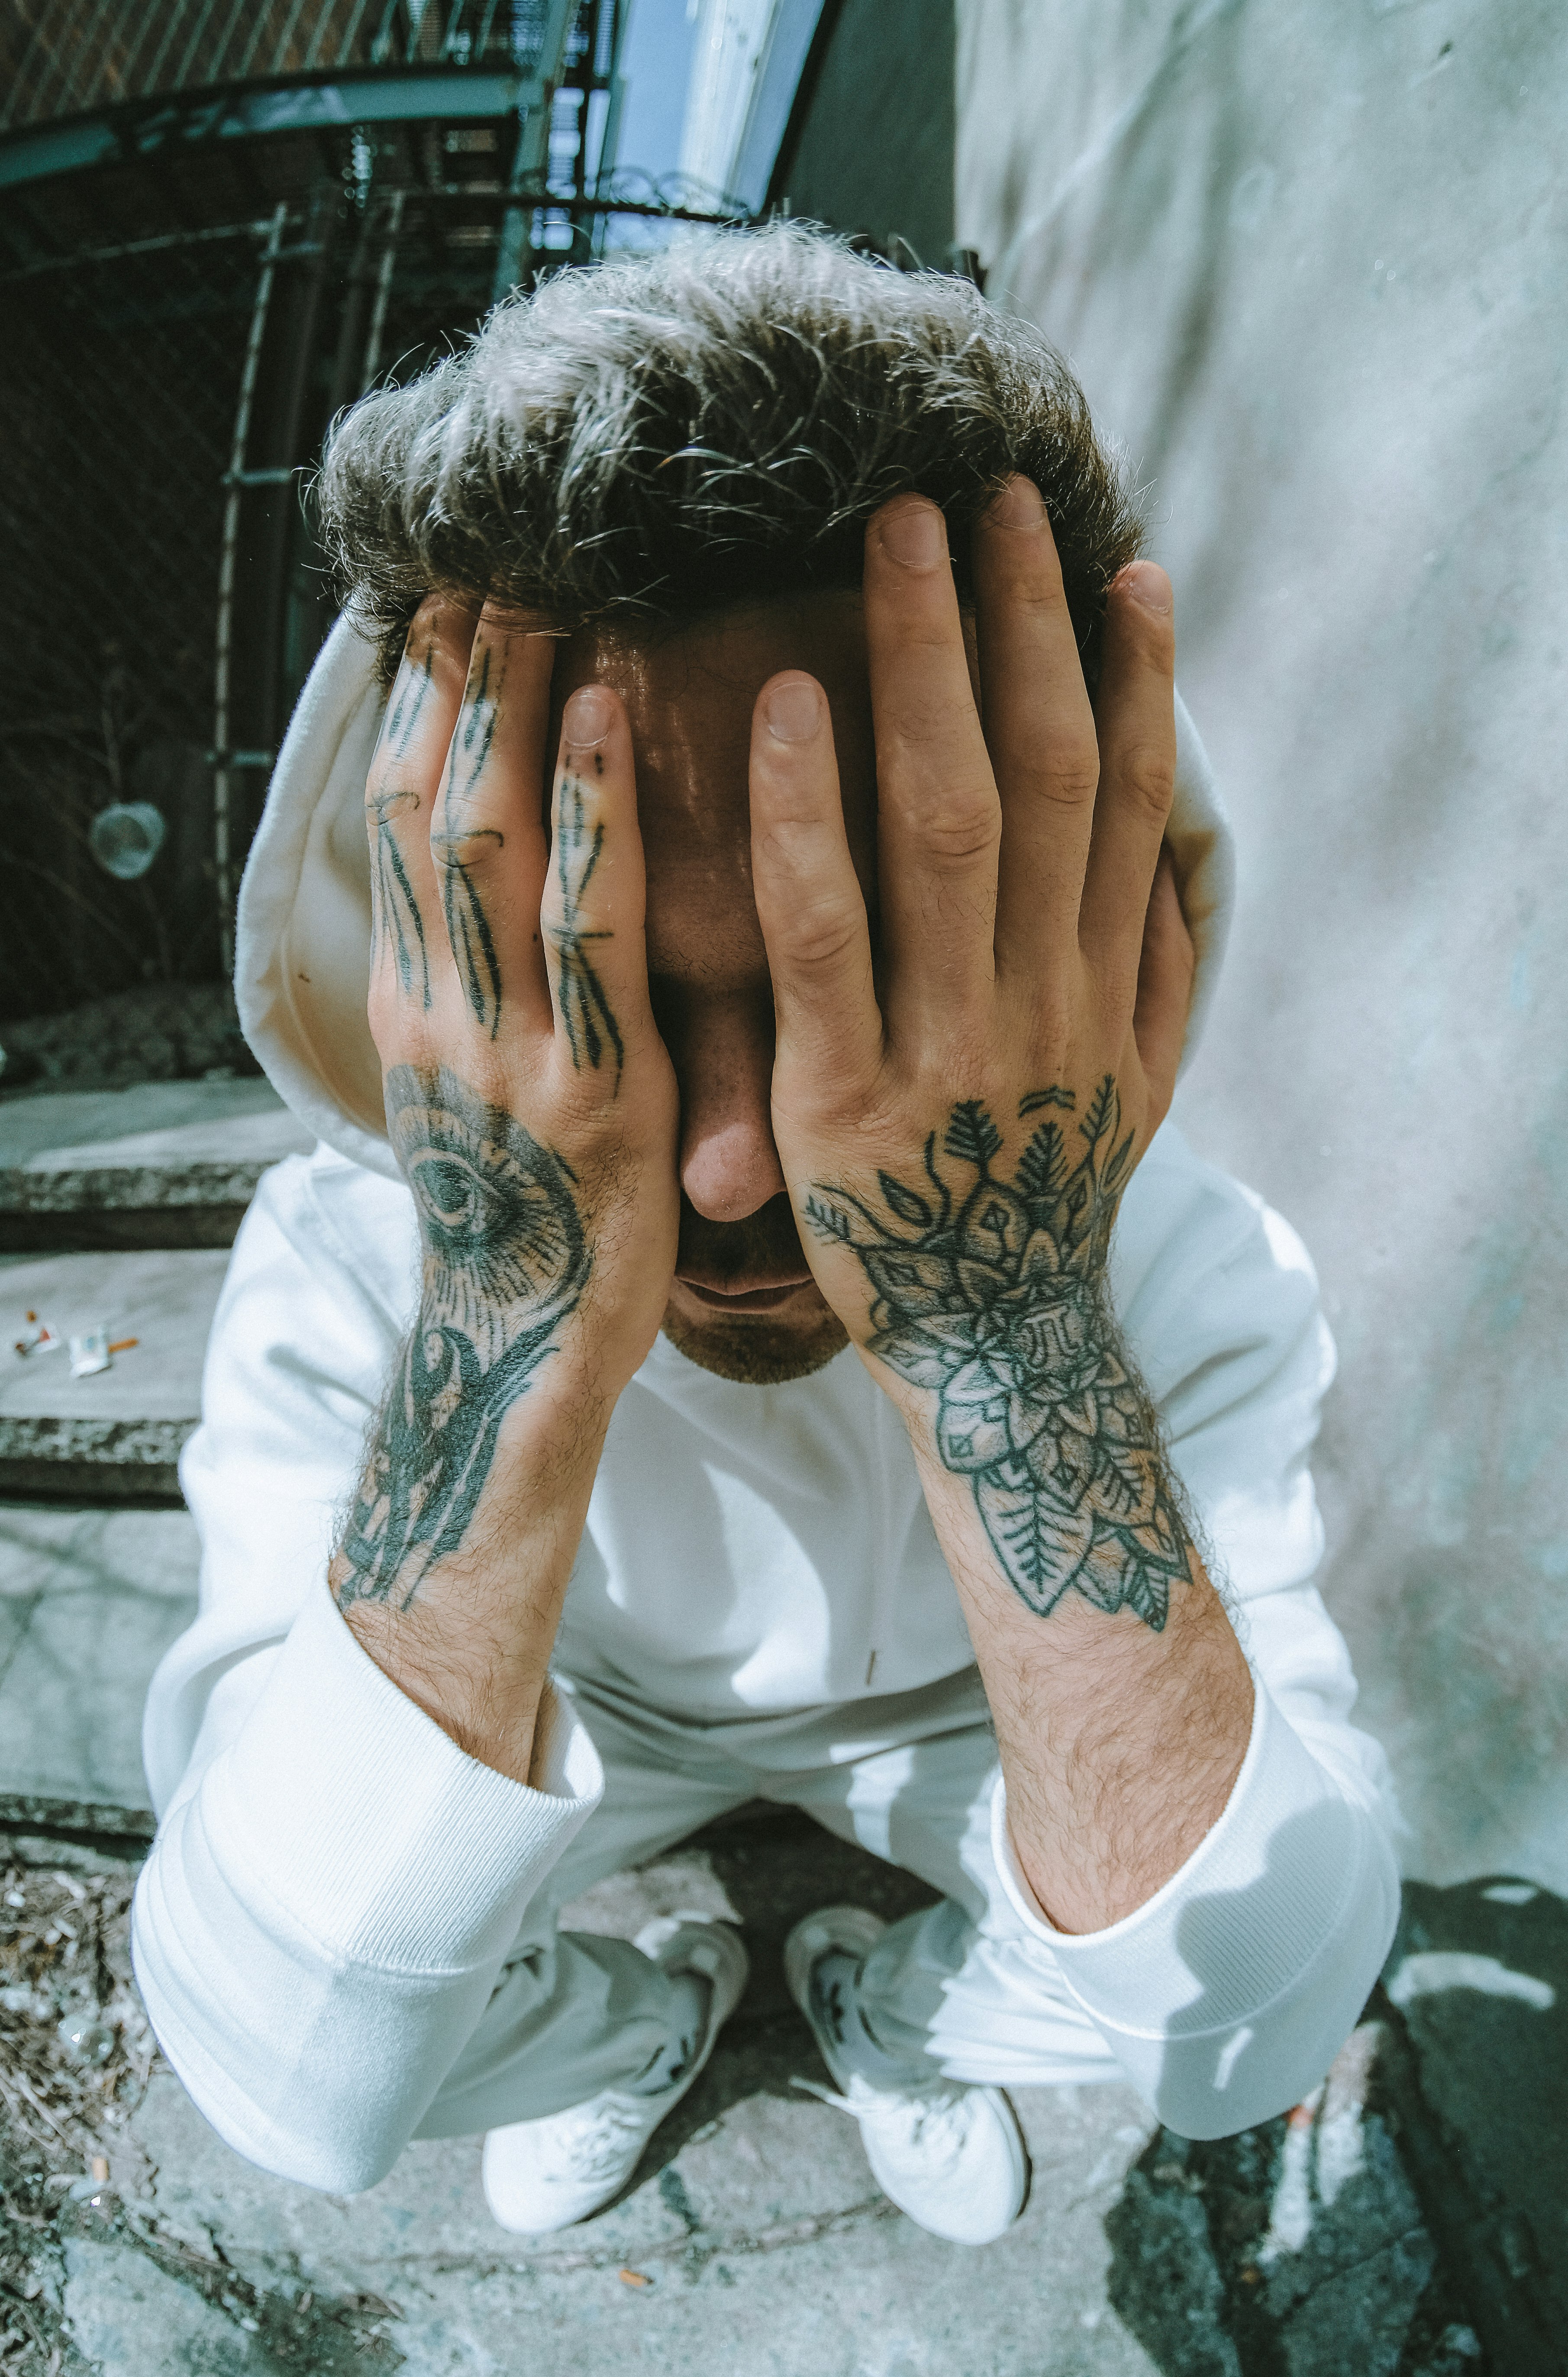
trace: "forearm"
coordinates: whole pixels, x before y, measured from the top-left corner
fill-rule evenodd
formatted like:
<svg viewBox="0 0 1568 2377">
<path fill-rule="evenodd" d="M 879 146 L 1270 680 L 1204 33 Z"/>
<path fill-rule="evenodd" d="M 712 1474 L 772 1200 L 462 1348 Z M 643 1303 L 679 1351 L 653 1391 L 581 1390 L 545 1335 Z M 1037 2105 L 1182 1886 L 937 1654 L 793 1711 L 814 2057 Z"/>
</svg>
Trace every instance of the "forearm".
<svg viewBox="0 0 1568 2377">
<path fill-rule="evenodd" d="M 374 2185 L 406 2142 L 474 2024 L 539 1883 L 594 1807 L 603 1780 L 592 1744 L 565 1702 L 545 1692 L 532 1788 L 466 1758 L 359 1647 L 317 1583 L 281 1644 L 226 1673 L 211 1693 L 198 1755 L 165 1816 L 138 1890 L 133 1942 L 138 1982 L 163 2049 L 201 2111 L 231 2145 L 280 2176 L 341 2192 Z"/>
<path fill-rule="evenodd" d="M 928 1501 L 961 1598 L 997 1726 L 1013 1838 L 1023 1875 L 1056 1928 L 1071 1934 L 1102 1929 L 1144 1903 L 1184 1863 L 1221 1814 L 1246 1751 L 1254 1704 L 1251 1678 L 1229 1621 L 1185 1524 L 1148 1403 L 1107 1317 L 1102 1314 L 1103 1353 L 1097 1381 L 1057 1404 L 1049 1382 L 1038 1386 L 1032 1459 L 954 1472 L 952 1432 L 928 1406 L 906 1408 Z"/>
<path fill-rule="evenodd" d="M 387 1676 L 470 1756 L 521 1783 L 529 1781 L 538 1711 L 567 1584 L 581 1538 L 609 1414 L 600 1395 L 557 1357 L 530 1387 L 481 1424 L 442 1524 L 431 1528 L 430 1505 L 444 1485 L 431 1427 L 408 1425 L 411 1372 L 417 1368 L 424 1322 L 416 1324 L 373 1438 L 359 1494 L 328 1574 L 334 1597 L 357 1642 Z"/>
</svg>

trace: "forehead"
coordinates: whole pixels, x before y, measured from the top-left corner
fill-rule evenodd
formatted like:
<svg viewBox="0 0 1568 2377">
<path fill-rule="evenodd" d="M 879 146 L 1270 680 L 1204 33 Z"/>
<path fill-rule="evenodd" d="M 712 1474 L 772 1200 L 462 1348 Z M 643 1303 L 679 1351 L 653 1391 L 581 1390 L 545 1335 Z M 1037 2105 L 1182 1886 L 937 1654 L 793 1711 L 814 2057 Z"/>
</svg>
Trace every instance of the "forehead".
<svg viewBox="0 0 1568 2377">
<path fill-rule="evenodd" d="M 626 702 L 633 737 L 640 818 L 647 866 L 649 962 L 662 974 L 691 976 L 755 972 L 764 961 L 751 890 L 748 769 L 753 708 L 761 687 L 780 670 L 806 670 L 820 683 L 829 700 L 846 826 L 864 881 L 874 870 L 875 769 L 865 636 L 860 594 L 846 591 L 796 597 L 727 610 L 685 623 L 598 621 L 562 640 L 551 686 L 557 732 L 566 697 L 581 684 L 600 681 Z"/>
<path fill-rule="evenodd" d="M 730 609 L 684 623 L 605 620 L 581 628 L 561 642 L 551 688 L 557 715 L 571 689 L 590 681 L 613 687 L 627 705 L 636 751 L 640 810 L 646 832 L 659 833 L 667 811 L 707 831 L 730 811 L 743 819 L 747 804 L 747 759 L 754 703 L 763 685 L 781 670 L 805 670 L 820 680 L 829 699 L 841 768 L 869 737 L 870 712 L 862 604 L 857 591 L 796 597 Z"/>
</svg>

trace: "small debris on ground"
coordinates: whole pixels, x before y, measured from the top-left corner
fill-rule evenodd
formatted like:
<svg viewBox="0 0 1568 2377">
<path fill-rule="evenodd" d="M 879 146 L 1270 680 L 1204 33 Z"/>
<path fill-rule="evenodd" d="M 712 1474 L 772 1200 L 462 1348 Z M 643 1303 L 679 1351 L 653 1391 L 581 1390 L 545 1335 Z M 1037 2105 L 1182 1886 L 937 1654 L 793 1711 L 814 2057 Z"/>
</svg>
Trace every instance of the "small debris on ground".
<svg viewBox="0 0 1568 2377">
<path fill-rule="evenodd" d="M 33 1310 L 26 1312 L 23 1333 L 14 1340 L 14 1350 L 19 1357 L 60 1350 L 65 1342 L 64 1338 L 47 1320 L 43 1320 Z"/>
</svg>

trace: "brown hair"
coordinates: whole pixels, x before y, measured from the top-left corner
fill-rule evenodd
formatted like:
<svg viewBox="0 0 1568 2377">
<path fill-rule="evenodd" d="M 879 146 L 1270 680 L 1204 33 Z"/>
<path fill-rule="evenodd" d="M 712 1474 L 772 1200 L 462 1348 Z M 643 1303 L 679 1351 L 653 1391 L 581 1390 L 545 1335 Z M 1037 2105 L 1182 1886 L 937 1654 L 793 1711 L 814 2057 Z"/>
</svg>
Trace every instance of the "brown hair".
<svg viewBox="0 0 1568 2377">
<path fill-rule="evenodd" d="M 897 272 L 812 226 L 780 221 L 756 231 L 701 233 L 655 254 L 560 275 L 497 307 L 466 348 L 413 382 L 366 398 L 336 425 L 317 486 L 324 539 L 349 607 L 369 633 L 398 642 L 418 602 L 432 589 L 502 598 L 570 626 L 615 611 L 673 617 L 801 591 L 858 586 L 866 518 L 893 494 L 913 489 L 937 501 L 946 516 L 961 597 L 968 593 L 970 528 L 1000 481 L 1021 472 L 1039 486 L 1051 518 L 1087 677 L 1095 682 L 1106 587 L 1138 549 L 1143 524 L 1122 471 L 1095 437 L 1083 396 L 1062 360 L 1033 326 L 994 311 L 969 282 L 941 274 Z"/>
</svg>

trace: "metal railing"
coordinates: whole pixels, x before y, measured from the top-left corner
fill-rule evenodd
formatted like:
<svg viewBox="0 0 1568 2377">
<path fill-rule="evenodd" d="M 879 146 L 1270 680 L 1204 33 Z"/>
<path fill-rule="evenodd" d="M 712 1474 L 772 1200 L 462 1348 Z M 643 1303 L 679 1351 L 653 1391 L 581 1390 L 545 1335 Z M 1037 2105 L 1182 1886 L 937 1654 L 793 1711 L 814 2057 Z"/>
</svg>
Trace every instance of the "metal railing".
<svg viewBox="0 0 1568 2377">
<path fill-rule="evenodd" d="M 380 67 L 404 69 L 417 66 L 534 69 L 546 38 L 549 0 L 43 0 L 30 26 L 16 17 L 0 30 L 0 134 L 147 98 L 221 85 Z"/>
</svg>

